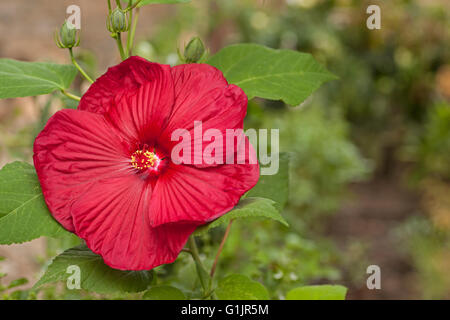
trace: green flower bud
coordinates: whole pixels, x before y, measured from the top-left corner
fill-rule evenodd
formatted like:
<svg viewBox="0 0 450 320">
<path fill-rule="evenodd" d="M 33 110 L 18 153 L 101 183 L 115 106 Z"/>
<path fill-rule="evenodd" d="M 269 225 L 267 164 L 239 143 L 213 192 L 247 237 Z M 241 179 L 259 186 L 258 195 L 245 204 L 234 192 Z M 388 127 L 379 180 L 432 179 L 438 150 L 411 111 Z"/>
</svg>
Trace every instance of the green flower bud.
<svg viewBox="0 0 450 320">
<path fill-rule="evenodd" d="M 112 33 L 118 33 L 125 32 L 129 30 L 129 25 L 127 15 L 124 10 L 121 9 L 117 7 L 117 8 L 113 10 L 110 14 L 108 18 L 107 24 L 108 30 Z"/>
<path fill-rule="evenodd" d="M 185 48 L 184 53 L 184 59 L 186 63 L 196 63 L 200 61 L 203 57 L 205 55 L 206 51 L 205 47 L 202 41 L 199 37 L 193 37 Z"/>
<path fill-rule="evenodd" d="M 74 25 L 67 21 L 65 21 L 60 30 L 59 35 L 55 32 L 55 41 L 58 47 L 63 48 L 69 48 L 77 47 L 79 44 L 80 40 L 78 36 L 78 32 Z"/>
</svg>

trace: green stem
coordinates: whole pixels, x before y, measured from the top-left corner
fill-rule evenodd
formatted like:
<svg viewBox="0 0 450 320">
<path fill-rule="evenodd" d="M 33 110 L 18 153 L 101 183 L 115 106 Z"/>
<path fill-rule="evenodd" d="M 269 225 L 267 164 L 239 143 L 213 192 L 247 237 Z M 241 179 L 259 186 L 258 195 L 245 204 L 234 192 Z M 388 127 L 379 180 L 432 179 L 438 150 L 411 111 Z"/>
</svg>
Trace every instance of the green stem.
<svg viewBox="0 0 450 320">
<path fill-rule="evenodd" d="M 112 10 L 111 1 L 112 0 L 107 0 L 108 5 L 108 9 L 109 13 L 110 14 Z"/>
<path fill-rule="evenodd" d="M 85 78 L 87 80 L 91 83 L 95 82 L 87 75 L 87 74 L 77 62 L 74 57 L 72 48 L 69 49 L 71 60 L 74 65 L 78 70 Z"/>
<path fill-rule="evenodd" d="M 127 37 L 127 39 L 126 54 L 128 58 L 130 55 L 131 36 L 129 35 L 132 33 L 128 32 Z M 132 23 L 133 19 L 133 13 L 132 9 L 129 13 L 129 17 L 128 19 L 129 23 Z"/>
<path fill-rule="evenodd" d="M 116 0 L 116 3 L 119 8 L 122 9 L 122 5 L 120 1 L 121 0 Z"/>
<path fill-rule="evenodd" d="M 136 11 L 136 13 L 134 19 L 132 21 L 132 26 L 130 32 L 128 36 L 127 47 L 127 54 L 129 57 L 132 53 L 133 46 L 134 42 L 135 34 L 139 17 L 140 9 L 141 8 L 137 8 Z M 132 10 L 130 14 L 130 19 L 132 19 L 133 18 L 132 14 Z"/>
<path fill-rule="evenodd" d="M 126 11 L 129 11 L 135 9 L 137 6 L 139 10 L 138 4 L 139 5 L 142 0 L 139 0 L 132 5 L 127 8 Z"/>
<path fill-rule="evenodd" d="M 221 242 L 214 261 L 210 272 L 210 277 L 213 278 L 215 273 L 216 268 L 218 263 L 219 258 L 224 246 L 229 234 L 233 221 L 231 219 L 226 229 L 225 233 Z"/>
<path fill-rule="evenodd" d="M 70 93 L 63 89 L 61 89 L 61 93 L 68 97 L 68 98 L 78 101 L 82 100 L 81 99 L 80 97 Z"/>
<path fill-rule="evenodd" d="M 117 33 L 116 40 L 119 49 L 120 55 L 122 60 L 126 60 L 127 57 L 124 50 L 121 37 L 121 33 Z"/>
<path fill-rule="evenodd" d="M 189 245 L 191 250 L 191 254 L 193 258 L 196 265 L 197 273 L 199 277 L 205 295 L 209 293 L 211 288 L 211 279 L 202 262 L 200 258 L 197 246 L 195 241 L 195 237 L 191 236 L 189 239 Z"/>
</svg>

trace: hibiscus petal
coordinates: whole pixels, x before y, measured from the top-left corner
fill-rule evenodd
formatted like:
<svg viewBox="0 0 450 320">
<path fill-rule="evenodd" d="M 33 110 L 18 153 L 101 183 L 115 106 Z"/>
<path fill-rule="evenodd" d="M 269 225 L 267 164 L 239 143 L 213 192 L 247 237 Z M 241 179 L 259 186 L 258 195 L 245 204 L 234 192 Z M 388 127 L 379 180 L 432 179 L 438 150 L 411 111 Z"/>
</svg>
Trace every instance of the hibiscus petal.
<svg viewBox="0 0 450 320">
<path fill-rule="evenodd" d="M 106 179 L 100 183 L 92 186 L 83 198 L 73 204 L 72 211 L 76 232 L 81 237 L 86 240 L 87 245 L 92 251 L 101 255 L 106 263 L 113 268 L 125 270 L 146 270 L 151 269 L 159 265 L 173 262 L 186 243 L 188 238 L 198 225 L 193 223 L 167 224 L 154 229 L 150 226 L 148 215 L 152 190 L 150 184 L 136 176 L 128 176 L 110 179 Z"/>
<path fill-rule="evenodd" d="M 95 81 L 83 96 L 79 104 L 78 109 L 102 114 L 108 111 L 114 99 L 123 95 L 133 92 L 149 81 L 153 79 L 155 72 L 158 73 L 162 65 L 156 63 L 152 63 L 141 57 L 133 56 L 116 66 L 109 68 L 107 72 Z M 169 68 L 169 66 L 162 67 Z"/>
<path fill-rule="evenodd" d="M 167 223 L 180 222 L 197 222 L 201 224 L 211 221 L 230 211 L 239 201 L 242 195 L 256 185 L 259 178 L 259 164 L 231 164 L 205 168 L 199 168 L 192 166 L 171 164 L 164 173 L 158 179 L 151 199 L 150 222 L 154 227 Z"/>
<path fill-rule="evenodd" d="M 180 141 L 180 147 L 184 147 L 185 142 L 189 144 L 192 151 L 190 163 L 199 166 L 206 166 L 217 165 L 203 161 L 201 156 L 210 141 L 203 141 L 202 135 L 195 135 L 194 123 L 200 121 L 203 133 L 207 133 L 210 128 L 221 134 L 223 147 L 225 147 L 225 139 L 226 129 L 242 129 L 247 107 L 247 98 L 243 90 L 234 85 L 229 85 L 219 70 L 206 64 L 187 64 L 172 68 L 172 74 L 174 83 L 175 99 L 173 110 L 167 126 L 161 136 L 160 142 L 167 150 L 171 150 L 179 141 L 171 141 L 172 135 L 177 129 L 189 130 L 191 141 Z M 226 155 L 224 151 L 220 156 L 224 163 Z M 202 147 L 196 148 L 196 144 Z"/>
<path fill-rule="evenodd" d="M 103 178 L 124 175 L 129 169 L 129 159 L 128 148 L 123 139 L 110 126 L 103 116 L 79 110 L 63 110 L 56 113 L 48 122 L 45 128 L 37 137 L 34 144 L 34 163 L 42 188 L 45 200 L 53 216 L 68 230 L 74 231 L 71 213 L 71 207 L 75 201 L 84 196 L 88 188 Z"/>
<path fill-rule="evenodd" d="M 145 143 L 151 145 L 160 134 L 167 122 L 172 110 L 174 98 L 174 91 L 172 77 L 168 66 L 153 64 L 151 71 L 146 82 L 132 94 L 125 95 L 111 103 L 112 107 L 105 113 L 105 117 L 110 120 L 113 126 L 125 136 L 133 143 Z"/>
</svg>

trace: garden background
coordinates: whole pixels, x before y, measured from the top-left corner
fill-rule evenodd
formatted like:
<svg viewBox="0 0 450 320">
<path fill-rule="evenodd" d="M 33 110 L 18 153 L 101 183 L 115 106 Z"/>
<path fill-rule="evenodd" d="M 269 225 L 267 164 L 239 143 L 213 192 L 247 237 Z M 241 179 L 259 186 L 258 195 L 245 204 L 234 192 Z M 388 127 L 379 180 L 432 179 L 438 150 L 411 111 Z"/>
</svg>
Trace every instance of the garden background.
<svg viewBox="0 0 450 320">
<path fill-rule="evenodd" d="M 239 272 L 261 281 L 269 288 L 273 298 L 280 298 L 288 289 L 305 284 L 337 283 L 348 286 L 348 299 L 393 299 L 450 298 L 450 130 L 450 2 L 445 0 L 374 1 L 330 0 L 193 0 L 190 4 L 146 6 L 142 9 L 137 36 L 136 54 L 161 63 L 177 63 L 177 45 L 182 49 L 192 36 L 200 35 L 212 53 L 231 43 L 254 42 L 277 48 L 286 48 L 310 53 L 340 78 L 323 86 L 301 106 L 289 107 L 280 102 L 250 101 L 246 128 L 280 128 L 280 150 L 291 153 L 289 199 L 284 215 L 292 227 L 288 228 L 269 222 L 234 225 L 222 256 L 221 268 L 230 272 Z M 47 61 L 69 63 L 67 52 L 56 47 L 52 35 L 64 20 L 67 6 L 77 3 L 82 9 L 82 50 L 75 49 L 77 58 L 88 72 L 97 76 L 119 61 L 114 41 L 109 38 L 104 19 L 107 9 L 104 1 L 72 0 L 0 1 L 0 57 L 29 61 Z M 34 98 L 0 100 L 0 167 L 14 160 L 31 161 L 34 138 L 52 114 L 63 106 L 50 95 Z M 0 281 L 5 284 L 19 279 L 17 288 L 24 290 L 31 287 L 51 257 L 74 244 L 74 239 L 57 240 L 42 238 L 26 244 L 0 247 L 0 273 L 6 274 Z M 51 285 L 40 294 L 42 298 L 91 298 L 89 293 L 68 291 Z M 366 268 L 370 265 L 380 265 L 382 276 L 382 290 L 368 290 L 366 286 Z M 371 3 L 381 6 L 381 30 L 368 30 L 366 9 Z M 187 258 L 182 273 L 187 283 L 194 278 L 194 266 Z M 82 93 L 89 85 L 79 77 L 75 86 Z M 206 240 L 202 247 L 207 254 L 209 244 Z M 8 298 L 12 290 L 5 290 L 2 294 Z"/>
</svg>

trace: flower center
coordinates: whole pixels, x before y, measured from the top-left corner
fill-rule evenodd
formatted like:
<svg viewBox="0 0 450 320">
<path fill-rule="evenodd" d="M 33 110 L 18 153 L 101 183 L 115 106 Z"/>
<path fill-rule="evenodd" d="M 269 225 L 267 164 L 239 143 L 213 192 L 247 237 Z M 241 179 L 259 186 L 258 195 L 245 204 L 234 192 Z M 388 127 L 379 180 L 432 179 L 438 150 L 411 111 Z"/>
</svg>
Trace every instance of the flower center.
<svg viewBox="0 0 450 320">
<path fill-rule="evenodd" d="M 131 159 L 131 163 L 132 167 L 138 170 L 142 171 L 147 169 L 157 171 L 160 164 L 161 160 L 156 153 L 146 150 L 137 150 L 132 154 Z"/>
</svg>

